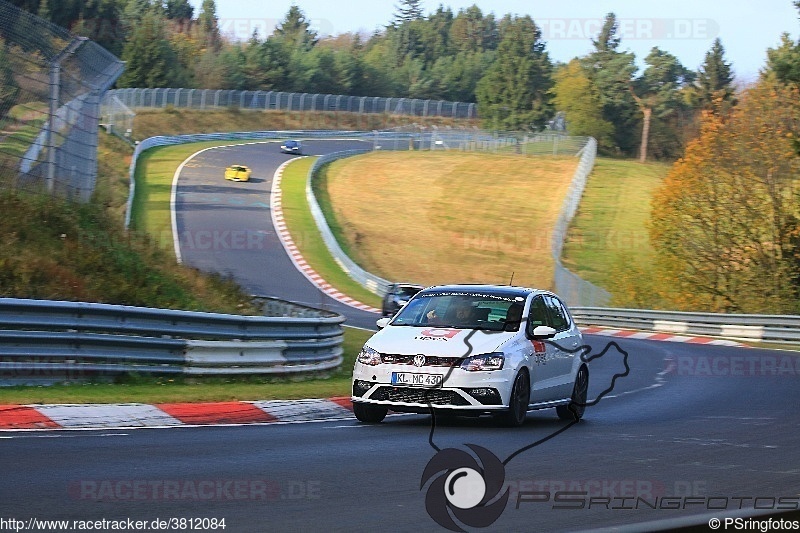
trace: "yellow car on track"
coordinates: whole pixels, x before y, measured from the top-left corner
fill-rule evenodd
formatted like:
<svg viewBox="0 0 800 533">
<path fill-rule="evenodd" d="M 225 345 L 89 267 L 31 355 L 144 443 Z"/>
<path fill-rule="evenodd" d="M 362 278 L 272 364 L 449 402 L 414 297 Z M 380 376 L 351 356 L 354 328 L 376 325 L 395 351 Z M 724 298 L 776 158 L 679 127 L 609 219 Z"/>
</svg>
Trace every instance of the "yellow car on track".
<svg viewBox="0 0 800 533">
<path fill-rule="evenodd" d="M 225 171 L 225 179 L 233 181 L 249 181 L 251 174 L 251 170 L 249 167 L 242 165 L 232 165 L 227 167 Z"/>
</svg>

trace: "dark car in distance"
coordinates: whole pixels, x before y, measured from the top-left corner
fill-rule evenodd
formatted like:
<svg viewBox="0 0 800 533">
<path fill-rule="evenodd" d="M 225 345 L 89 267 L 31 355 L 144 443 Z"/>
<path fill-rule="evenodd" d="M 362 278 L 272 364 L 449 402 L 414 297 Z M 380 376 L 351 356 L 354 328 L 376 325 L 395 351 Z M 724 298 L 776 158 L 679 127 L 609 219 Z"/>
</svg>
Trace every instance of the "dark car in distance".
<svg viewBox="0 0 800 533">
<path fill-rule="evenodd" d="M 280 148 L 283 153 L 296 154 L 302 154 L 302 146 L 299 140 L 288 140 L 281 144 Z"/>
<path fill-rule="evenodd" d="M 398 312 L 410 299 L 424 288 L 424 286 L 410 283 L 393 283 L 390 287 L 383 299 L 382 308 L 382 316 L 392 316 Z"/>
</svg>

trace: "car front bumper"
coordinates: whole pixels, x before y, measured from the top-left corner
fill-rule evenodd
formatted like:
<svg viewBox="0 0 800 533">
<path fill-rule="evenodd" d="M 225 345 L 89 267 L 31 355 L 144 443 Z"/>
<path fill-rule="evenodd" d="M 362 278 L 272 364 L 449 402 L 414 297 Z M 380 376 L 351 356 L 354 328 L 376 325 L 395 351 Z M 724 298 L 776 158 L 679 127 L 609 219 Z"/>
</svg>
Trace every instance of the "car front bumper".
<svg viewBox="0 0 800 533">
<path fill-rule="evenodd" d="M 445 367 L 420 367 L 384 364 L 373 366 L 357 363 L 352 384 L 352 402 L 385 406 L 399 412 L 430 412 L 431 407 L 438 410 L 492 412 L 508 409 L 512 380 L 507 377 L 505 370 L 468 372 L 459 368 Z M 393 373 L 441 375 L 443 382 L 441 386 L 431 387 L 401 385 L 393 382 Z"/>
</svg>

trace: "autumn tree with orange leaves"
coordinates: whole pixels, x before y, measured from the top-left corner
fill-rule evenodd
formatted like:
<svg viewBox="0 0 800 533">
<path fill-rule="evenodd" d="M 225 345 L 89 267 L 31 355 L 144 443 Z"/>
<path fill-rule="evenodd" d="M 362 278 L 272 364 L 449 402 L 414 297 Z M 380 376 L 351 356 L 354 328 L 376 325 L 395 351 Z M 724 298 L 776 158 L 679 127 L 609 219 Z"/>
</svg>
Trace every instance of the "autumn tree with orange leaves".
<svg viewBox="0 0 800 533">
<path fill-rule="evenodd" d="M 651 239 L 659 254 L 668 289 L 663 296 L 676 308 L 719 312 L 800 313 L 800 152 L 796 141 L 800 132 L 800 95 L 799 88 L 763 80 L 740 96 L 740 103 L 726 116 L 708 113 L 703 116 L 700 136 L 688 145 L 684 157 L 677 162 L 654 197 L 650 228 Z"/>
</svg>

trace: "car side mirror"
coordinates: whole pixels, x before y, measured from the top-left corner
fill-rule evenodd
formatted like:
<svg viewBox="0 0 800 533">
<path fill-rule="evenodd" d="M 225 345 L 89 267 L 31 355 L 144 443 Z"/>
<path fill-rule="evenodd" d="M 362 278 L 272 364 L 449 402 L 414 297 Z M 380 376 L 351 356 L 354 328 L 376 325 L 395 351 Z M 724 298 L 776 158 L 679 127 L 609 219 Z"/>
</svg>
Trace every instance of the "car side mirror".
<svg viewBox="0 0 800 533">
<path fill-rule="evenodd" d="M 557 333 L 555 329 L 551 327 L 543 325 L 535 327 L 530 337 L 534 339 L 548 339 L 554 337 Z"/>
<path fill-rule="evenodd" d="M 376 322 L 376 326 L 380 329 L 381 329 L 385 328 L 388 324 L 390 322 L 391 318 L 387 317 L 383 317 L 383 318 L 377 320 Z"/>
</svg>

